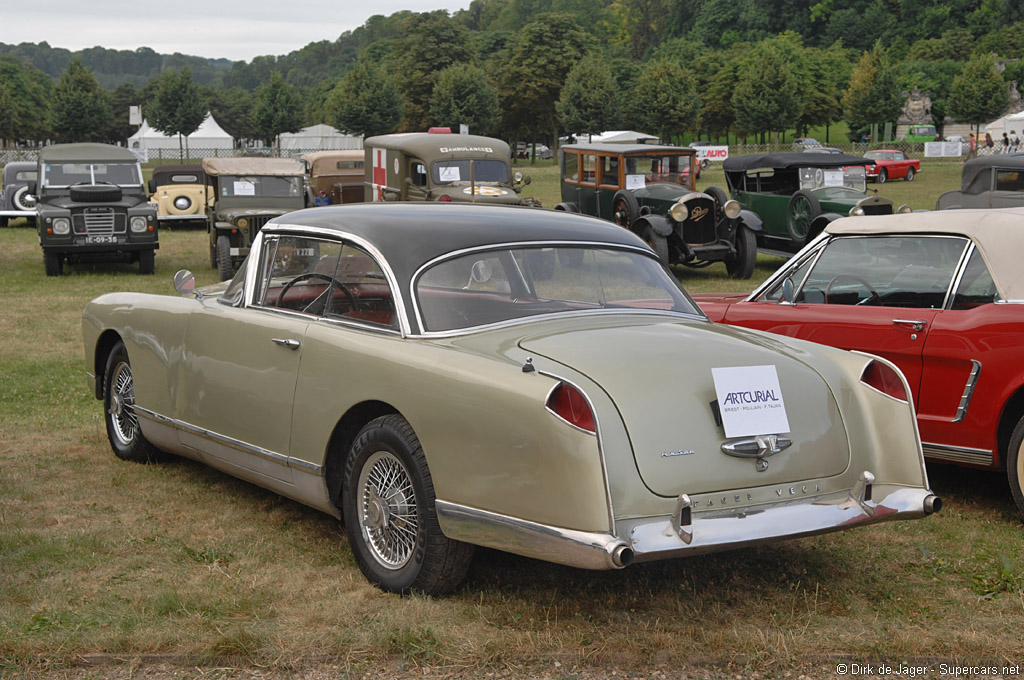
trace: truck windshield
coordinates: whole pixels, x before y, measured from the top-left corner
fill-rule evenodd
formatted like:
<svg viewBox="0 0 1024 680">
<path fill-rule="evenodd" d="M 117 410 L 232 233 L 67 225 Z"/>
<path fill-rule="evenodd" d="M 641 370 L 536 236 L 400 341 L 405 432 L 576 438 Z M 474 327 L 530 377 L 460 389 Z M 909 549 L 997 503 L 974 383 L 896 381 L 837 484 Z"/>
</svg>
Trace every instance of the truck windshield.
<svg viewBox="0 0 1024 680">
<path fill-rule="evenodd" d="M 453 160 L 436 161 L 432 165 L 433 180 L 435 184 L 451 184 L 460 182 L 469 184 L 471 180 L 475 182 L 485 182 L 508 183 L 509 179 L 508 165 L 504 162 L 499 160 Z"/>
<path fill-rule="evenodd" d="M 220 192 L 221 197 L 296 197 L 302 195 L 301 186 L 302 177 L 261 176 L 221 176 L 219 180 Z"/>
<path fill-rule="evenodd" d="M 121 163 L 91 164 L 87 163 L 50 163 L 43 166 L 43 186 L 50 187 L 64 187 L 76 184 L 93 184 L 102 183 L 115 184 L 121 186 L 138 186 L 142 184 L 140 171 L 138 164 Z"/>
</svg>

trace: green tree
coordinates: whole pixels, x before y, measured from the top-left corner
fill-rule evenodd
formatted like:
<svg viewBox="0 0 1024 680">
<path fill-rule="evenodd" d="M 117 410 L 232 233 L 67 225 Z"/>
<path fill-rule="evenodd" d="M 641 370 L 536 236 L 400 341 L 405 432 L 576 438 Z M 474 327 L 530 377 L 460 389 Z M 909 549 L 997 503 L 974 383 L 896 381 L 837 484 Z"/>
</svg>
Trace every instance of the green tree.
<svg viewBox="0 0 1024 680">
<path fill-rule="evenodd" d="M 744 131 L 757 134 L 774 133 L 777 142 L 779 133 L 795 126 L 802 114 L 803 98 L 793 66 L 786 58 L 778 45 L 766 41 L 757 45 L 749 54 L 740 68 L 736 89 L 731 99 L 735 113 L 737 125 Z"/>
<path fill-rule="evenodd" d="M 19 140 L 43 140 L 50 136 L 48 122 L 53 83 L 50 77 L 38 69 L 23 64 L 13 56 L 1 56 L 0 61 L 0 130 L 0 139 L 9 142 Z"/>
<path fill-rule="evenodd" d="M 596 134 L 606 130 L 617 129 L 622 119 L 620 90 L 610 68 L 604 59 L 592 56 L 578 62 L 569 72 L 556 107 L 562 129 L 570 133 L 587 134 Z"/>
<path fill-rule="evenodd" d="M 1009 91 L 997 68 L 995 55 L 975 55 L 964 65 L 960 73 L 953 79 L 947 105 L 950 115 L 962 121 L 966 121 L 975 126 L 999 117 L 1006 111 L 1009 103 Z"/>
<path fill-rule="evenodd" d="M 264 140 L 273 140 L 276 147 L 280 133 L 298 132 L 302 127 L 303 117 L 303 102 L 296 88 L 286 83 L 279 72 L 274 72 L 266 83 L 258 88 L 254 94 L 254 102 L 252 121 L 256 134 Z"/>
<path fill-rule="evenodd" d="M 663 138 L 672 139 L 695 127 L 701 104 L 696 89 L 696 82 L 692 73 L 685 69 L 676 61 L 664 59 L 650 62 L 643 68 L 635 86 L 629 95 L 626 110 L 627 124 L 649 134 L 657 134 Z"/>
<path fill-rule="evenodd" d="M 458 130 L 460 124 L 464 124 L 477 134 L 488 134 L 496 125 L 499 115 L 499 106 L 497 90 L 489 83 L 485 72 L 479 67 L 467 64 L 457 64 L 444 69 L 439 75 L 430 102 L 430 115 L 436 125 L 450 127 L 454 130 Z"/>
<path fill-rule="evenodd" d="M 99 138 L 107 125 L 111 116 L 111 111 L 105 92 L 100 89 L 92 72 L 76 58 L 71 61 L 53 90 L 53 103 L 50 116 L 50 126 L 55 137 L 61 142 L 91 141 Z"/>
<path fill-rule="evenodd" d="M 242 140 L 253 140 L 258 136 L 252 122 L 253 100 L 252 95 L 241 87 L 234 87 L 226 90 L 215 91 L 208 94 L 210 105 L 210 112 L 219 125 L 235 139 Z"/>
<path fill-rule="evenodd" d="M 499 79 L 502 102 L 503 127 L 510 136 L 534 138 L 545 133 L 554 141 L 558 136 L 558 120 L 556 104 L 567 75 L 574 64 L 586 55 L 590 39 L 569 14 L 541 14 L 519 32 L 500 71 Z"/>
<path fill-rule="evenodd" d="M 447 12 L 439 11 L 413 15 L 408 21 L 396 52 L 393 73 L 405 99 L 404 118 L 400 129 L 408 131 L 424 131 L 433 124 L 430 114 L 430 100 L 439 74 L 445 69 L 455 64 L 469 62 L 471 58 L 468 32 L 462 24 L 448 17 Z"/>
<path fill-rule="evenodd" d="M 849 125 L 851 136 L 858 136 L 872 129 L 873 142 L 876 137 L 874 125 L 895 121 L 899 114 L 903 101 L 895 72 L 889 63 L 880 41 L 878 41 L 870 51 L 866 51 L 852 72 L 849 85 L 842 99 L 845 119 Z"/>
<path fill-rule="evenodd" d="M 109 95 L 112 114 L 107 126 L 103 132 L 102 138 L 109 143 L 124 143 L 130 136 L 136 132 L 137 127 L 129 123 L 130 106 L 141 105 L 141 96 L 134 86 L 128 83 L 123 83 L 115 88 Z"/>
<path fill-rule="evenodd" d="M 178 72 L 167 71 L 159 79 L 154 99 L 146 111 L 147 122 L 155 129 L 168 135 L 178 135 L 180 157 L 184 159 L 185 155 L 182 147 L 187 136 L 197 130 L 205 118 L 209 104 L 192 81 L 191 72 L 187 67 Z"/>
<path fill-rule="evenodd" d="M 341 81 L 332 92 L 327 101 L 327 110 L 330 116 L 329 121 L 333 126 L 345 132 L 366 137 L 393 132 L 402 119 L 404 101 L 401 91 L 393 79 L 385 73 L 383 69 L 370 61 L 360 61 Z"/>
<path fill-rule="evenodd" d="M 605 18 L 601 25 L 602 30 L 610 38 L 612 43 L 624 46 L 633 59 L 639 60 L 647 53 L 648 49 L 660 42 L 665 28 L 664 18 L 666 11 L 666 0 L 614 0 L 604 10 Z"/>
</svg>

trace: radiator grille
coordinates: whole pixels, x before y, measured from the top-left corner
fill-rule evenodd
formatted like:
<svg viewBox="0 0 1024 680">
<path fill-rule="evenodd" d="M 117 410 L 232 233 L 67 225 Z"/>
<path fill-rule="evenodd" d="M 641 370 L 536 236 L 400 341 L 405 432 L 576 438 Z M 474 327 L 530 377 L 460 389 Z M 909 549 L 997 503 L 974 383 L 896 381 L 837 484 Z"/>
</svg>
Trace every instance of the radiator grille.
<svg viewBox="0 0 1024 680">
<path fill-rule="evenodd" d="M 682 237 L 684 242 L 689 245 L 703 245 L 715 243 L 717 239 L 715 204 L 712 198 L 696 198 L 686 202 L 689 209 L 689 217 L 682 225 Z"/>
<path fill-rule="evenodd" d="M 106 235 L 111 235 L 119 233 L 125 233 L 127 224 L 127 214 L 115 212 L 112 208 L 89 208 L 78 214 L 73 215 L 73 225 L 75 233 L 84 233 L 91 236 Z"/>
</svg>

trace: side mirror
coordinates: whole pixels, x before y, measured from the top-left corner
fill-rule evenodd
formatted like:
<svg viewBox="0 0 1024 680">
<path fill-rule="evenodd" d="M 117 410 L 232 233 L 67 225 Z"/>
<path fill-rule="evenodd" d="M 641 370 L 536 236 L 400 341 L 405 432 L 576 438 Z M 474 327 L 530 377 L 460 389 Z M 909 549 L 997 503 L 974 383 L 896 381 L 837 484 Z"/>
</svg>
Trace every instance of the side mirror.
<svg viewBox="0 0 1024 680">
<path fill-rule="evenodd" d="M 200 297 L 196 290 L 196 284 L 194 276 L 191 271 L 182 269 L 175 274 L 173 281 L 174 287 L 179 294 L 185 296 L 190 295 Z"/>
<path fill-rule="evenodd" d="M 795 286 L 791 277 L 788 277 L 784 280 L 782 288 L 783 294 L 779 301 L 780 305 L 784 301 L 790 304 L 794 304 L 795 290 Z"/>
</svg>

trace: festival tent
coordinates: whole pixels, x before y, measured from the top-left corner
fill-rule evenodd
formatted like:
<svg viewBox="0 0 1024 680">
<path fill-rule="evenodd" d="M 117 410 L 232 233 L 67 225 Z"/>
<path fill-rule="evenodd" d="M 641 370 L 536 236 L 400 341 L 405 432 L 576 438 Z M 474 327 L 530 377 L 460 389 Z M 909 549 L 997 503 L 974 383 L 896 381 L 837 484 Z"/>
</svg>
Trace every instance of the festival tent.
<svg viewBox="0 0 1024 680">
<path fill-rule="evenodd" d="M 235 146 L 232 137 L 218 125 L 209 112 L 203 122 L 197 130 L 186 137 L 184 146 L 189 149 L 199 150 L 218 149 L 231 149 Z M 172 135 L 154 130 L 145 119 L 138 131 L 128 138 L 128 148 L 133 149 L 144 149 L 148 150 L 163 149 L 179 149 L 179 135 Z"/>
<path fill-rule="evenodd" d="M 345 134 L 327 124 L 319 124 L 304 128 L 296 133 L 283 133 L 279 136 L 280 150 L 301 150 L 305 151 L 322 150 L 344 150 L 353 149 L 357 150 L 363 148 L 363 136 Z"/>
<path fill-rule="evenodd" d="M 1019 113 L 1008 114 L 992 122 L 985 126 L 985 132 L 991 135 L 994 140 L 1000 140 L 1004 131 L 1008 133 L 1012 130 L 1017 132 L 1019 137 L 1024 130 L 1024 112 L 1017 112 Z"/>
</svg>

